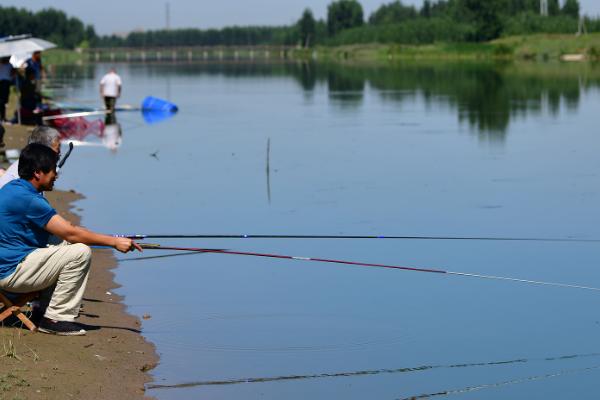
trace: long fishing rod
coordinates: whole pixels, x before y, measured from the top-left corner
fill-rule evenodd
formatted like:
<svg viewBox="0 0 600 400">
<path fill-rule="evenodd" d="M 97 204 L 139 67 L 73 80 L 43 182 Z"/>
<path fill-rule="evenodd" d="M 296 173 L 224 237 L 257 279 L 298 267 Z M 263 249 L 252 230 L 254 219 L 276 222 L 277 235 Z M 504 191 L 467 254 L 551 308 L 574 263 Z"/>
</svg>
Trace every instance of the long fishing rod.
<svg viewBox="0 0 600 400">
<path fill-rule="evenodd" d="M 201 252 L 260 257 L 294 260 L 341 264 L 365 267 L 383 268 L 407 271 L 453 275 L 485 279 L 509 281 L 531 284 L 562 287 L 589 290 L 600 291 L 600 288 L 570 284 L 531 280 L 508 277 L 488 275 L 451 271 L 438 269 L 412 267 L 386 264 L 368 263 L 331 259 L 294 256 L 264 253 L 234 251 L 228 250 L 165 246 L 159 244 L 139 243 L 143 249 L 183 251 Z"/>
<path fill-rule="evenodd" d="M 114 236 L 130 238 L 135 240 L 154 239 L 188 239 L 192 238 L 201 239 L 380 239 L 397 240 L 401 239 L 408 240 L 450 240 L 465 241 L 469 240 L 486 241 L 522 241 L 545 242 L 564 242 L 599 243 L 600 239 L 553 238 L 525 237 L 488 237 L 466 236 L 420 236 L 416 235 L 404 236 L 372 235 L 299 235 L 293 234 L 287 235 L 265 234 L 192 234 L 188 235 L 182 234 L 133 234 L 131 235 L 116 235 Z"/>
<path fill-rule="evenodd" d="M 72 118 L 89 116 L 98 115 L 102 115 L 111 113 L 113 111 L 107 110 L 99 110 L 95 111 L 91 111 L 71 113 L 48 116 L 41 118 L 45 121 L 53 120 L 58 119 Z"/>
</svg>

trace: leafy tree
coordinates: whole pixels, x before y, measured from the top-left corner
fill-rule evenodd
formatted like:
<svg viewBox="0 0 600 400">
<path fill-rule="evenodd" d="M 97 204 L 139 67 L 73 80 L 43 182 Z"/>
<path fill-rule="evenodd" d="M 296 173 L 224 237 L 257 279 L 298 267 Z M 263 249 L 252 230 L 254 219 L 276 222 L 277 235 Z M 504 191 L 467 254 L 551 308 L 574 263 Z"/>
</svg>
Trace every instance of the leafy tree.
<svg viewBox="0 0 600 400">
<path fill-rule="evenodd" d="M 69 17 L 62 11 L 51 8 L 44 9 L 36 13 L 23 9 L 19 9 L 12 7 L 0 7 L 0 37 L 4 36 L 24 34 L 28 33 L 55 42 L 62 47 L 73 48 L 78 46 L 85 41 L 95 40 L 96 36 L 93 30 L 87 32 L 83 23 L 77 18 Z"/>
<path fill-rule="evenodd" d="M 300 33 L 300 38 L 301 42 L 304 47 L 309 47 L 313 45 L 316 31 L 316 22 L 310 9 L 306 8 L 303 14 L 297 25 Z"/>
<path fill-rule="evenodd" d="M 540 0 L 507 0 L 506 9 L 508 15 L 513 16 L 526 12 L 536 13 L 539 14 L 540 8 Z"/>
<path fill-rule="evenodd" d="M 432 4 L 431 7 L 431 17 L 445 17 L 450 16 L 451 4 L 450 6 L 449 1 L 442 0 L 438 0 L 437 2 Z"/>
<path fill-rule="evenodd" d="M 430 18 L 432 13 L 432 9 L 431 2 L 430 0 L 425 0 L 422 7 L 420 11 L 420 16 L 426 18 Z"/>
<path fill-rule="evenodd" d="M 565 2 L 562 9 L 562 13 L 567 16 L 570 16 L 574 18 L 579 18 L 580 7 L 579 2 L 578 0 L 565 0 Z"/>
<path fill-rule="evenodd" d="M 329 36 L 333 36 L 342 30 L 361 26 L 364 23 L 363 18 L 363 9 L 359 2 L 355 0 L 338 0 L 331 3 L 328 7 L 327 23 Z"/>
<path fill-rule="evenodd" d="M 395 2 L 385 5 L 380 6 L 369 18 L 369 23 L 375 25 L 399 23 L 416 18 L 418 14 L 416 10 L 413 6 L 404 6 L 400 0 L 396 0 Z"/>
<path fill-rule="evenodd" d="M 475 30 L 472 39 L 475 41 L 488 41 L 499 37 L 503 30 L 503 25 L 500 14 L 504 7 L 504 0 L 460 0 L 459 6 L 466 10 L 466 16 L 474 26 Z"/>
<path fill-rule="evenodd" d="M 548 0 L 548 7 L 549 15 L 552 16 L 556 16 L 560 14 L 560 7 L 559 0 Z"/>
</svg>

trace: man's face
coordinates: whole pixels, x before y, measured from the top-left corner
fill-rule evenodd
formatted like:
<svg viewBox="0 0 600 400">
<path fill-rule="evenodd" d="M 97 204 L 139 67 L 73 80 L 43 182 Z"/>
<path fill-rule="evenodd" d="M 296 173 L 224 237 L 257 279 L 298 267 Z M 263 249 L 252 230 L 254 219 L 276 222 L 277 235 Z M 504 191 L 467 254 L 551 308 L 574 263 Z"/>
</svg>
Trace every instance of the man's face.
<svg viewBox="0 0 600 400">
<path fill-rule="evenodd" d="M 54 183 L 58 177 L 56 170 L 55 169 L 46 173 L 42 171 L 36 172 L 36 176 L 39 180 L 39 191 L 49 191 L 53 190 Z"/>
<path fill-rule="evenodd" d="M 60 140 L 55 140 L 50 147 L 57 153 L 58 157 L 59 158 L 60 158 L 61 152 Z"/>
</svg>

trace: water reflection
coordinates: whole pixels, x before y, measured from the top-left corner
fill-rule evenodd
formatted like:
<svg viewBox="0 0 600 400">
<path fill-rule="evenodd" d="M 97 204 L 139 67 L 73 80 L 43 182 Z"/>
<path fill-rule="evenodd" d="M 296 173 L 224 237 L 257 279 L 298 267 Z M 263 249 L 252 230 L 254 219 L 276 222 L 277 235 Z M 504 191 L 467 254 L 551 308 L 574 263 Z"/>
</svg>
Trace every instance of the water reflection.
<svg viewBox="0 0 600 400">
<path fill-rule="evenodd" d="M 343 69 L 341 70 L 331 70 L 327 72 L 327 81 L 329 96 L 329 98 L 342 107 L 357 107 L 361 105 L 364 94 L 366 81 L 367 79 L 360 74 L 357 75 L 353 69 Z"/>
<path fill-rule="evenodd" d="M 185 76 L 212 75 L 233 78 L 259 77 L 267 79 L 291 77 L 301 86 L 309 99 L 320 87 L 325 87 L 328 92 L 332 105 L 349 111 L 361 106 L 366 92 L 370 90 L 386 101 L 402 110 L 403 106 L 412 104 L 416 98 L 422 98 L 427 106 L 445 105 L 455 110 L 459 122 L 466 124 L 483 140 L 503 141 L 509 129 L 509 124 L 517 118 L 545 113 L 554 116 L 577 109 L 583 92 L 600 84 L 600 68 L 592 65 L 571 66 L 544 64 L 433 62 L 409 62 L 391 66 L 371 66 L 328 64 L 319 64 L 311 62 L 281 63 L 224 63 L 178 64 L 130 64 L 133 75 L 139 68 L 145 75 L 167 79 L 171 75 Z"/>
<path fill-rule="evenodd" d="M 102 144 L 109 149 L 114 152 L 121 146 L 122 142 L 122 132 L 121 125 L 117 121 L 117 117 L 115 112 L 106 114 L 105 123 L 104 129 L 102 137 Z"/>
<path fill-rule="evenodd" d="M 70 142 L 77 146 L 103 146 L 115 153 L 122 144 L 123 138 L 123 130 L 121 125 L 117 119 L 118 112 L 113 112 L 96 111 L 86 114 L 96 114 L 101 113 L 105 115 L 104 120 L 96 119 L 91 120 L 76 114 L 66 115 L 63 117 L 55 118 L 47 121 L 49 124 L 60 132 L 61 141 Z M 177 112 L 157 110 L 147 110 L 145 109 L 141 112 L 144 123 L 131 126 L 127 130 L 132 130 L 147 125 L 157 124 L 173 117 Z"/>
<path fill-rule="evenodd" d="M 77 146 L 103 146 L 114 152 L 122 145 L 122 130 L 120 125 L 117 121 L 116 113 L 107 112 L 104 121 L 100 119 L 89 120 L 81 116 L 67 116 L 63 118 L 58 118 L 47 121 L 50 125 L 59 131 L 61 141 L 66 142 L 70 142 Z"/>
</svg>

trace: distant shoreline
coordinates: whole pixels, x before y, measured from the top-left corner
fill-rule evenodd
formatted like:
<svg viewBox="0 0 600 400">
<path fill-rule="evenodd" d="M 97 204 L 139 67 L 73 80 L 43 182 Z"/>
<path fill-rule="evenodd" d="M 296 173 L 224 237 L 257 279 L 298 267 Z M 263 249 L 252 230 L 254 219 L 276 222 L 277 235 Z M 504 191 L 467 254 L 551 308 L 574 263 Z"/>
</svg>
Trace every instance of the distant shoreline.
<svg viewBox="0 0 600 400">
<path fill-rule="evenodd" d="M 440 43 L 425 45 L 385 44 L 356 44 L 332 47 L 322 46 L 306 49 L 297 47 L 285 48 L 285 54 L 276 54 L 266 57 L 258 53 L 261 46 L 214 46 L 207 56 L 207 47 L 179 46 L 156 48 L 114 48 L 110 49 L 110 58 L 101 58 L 97 60 L 93 57 L 95 49 L 68 50 L 58 49 L 47 51 L 44 56 L 45 62 L 51 64 L 78 64 L 92 62 L 128 62 L 140 59 L 131 56 L 131 52 L 144 52 L 143 61 L 215 61 L 275 60 L 285 59 L 294 60 L 309 60 L 333 62 L 339 61 L 346 62 L 387 62 L 397 60 L 453 60 L 476 61 L 487 60 L 568 61 L 600 61 L 600 32 L 578 36 L 561 34 L 540 34 L 508 37 L 482 43 Z M 104 55 L 109 49 L 98 49 Z M 214 55 L 219 51 L 219 59 Z"/>
</svg>

